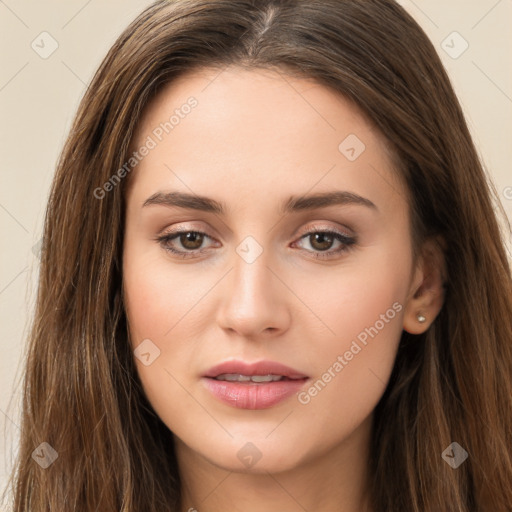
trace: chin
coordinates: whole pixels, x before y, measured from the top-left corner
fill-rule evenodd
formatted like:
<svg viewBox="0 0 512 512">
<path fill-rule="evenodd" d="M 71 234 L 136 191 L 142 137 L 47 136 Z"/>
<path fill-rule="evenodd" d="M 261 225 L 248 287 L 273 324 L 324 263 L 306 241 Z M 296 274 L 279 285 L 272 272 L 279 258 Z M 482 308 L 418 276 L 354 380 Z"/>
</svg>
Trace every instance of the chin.
<svg viewBox="0 0 512 512">
<path fill-rule="evenodd" d="M 207 458 L 212 464 L 224 470 L 237 473 L 260 475 L 274 474 L 286 472 L 295 468 L 301 464 L 296 455 L 292 458 L 293 452 L 291 449 L 288 453 L 273 453 L 266 456 L 262 453 L 261 458 L 252 462 L 246 459 L 241 461 L 236 454 L 233 458 L 233 453 L 226 453 L 223 457 Z"/>
<path fill-rule="evenodd" d="M 268 430 L 257 435 L 240 432 L 228 439 L 223 439 L 208 437 L 203 437 L 196 445 L 191 438 L 186 449 L 194 451 L 200 457 L 205 459 L 214 466 L 226 471 L 249 474 L 261 474 L 285 472 L 294 469 L 303 463 L 305 454 L 298 451 L 297 447 L 302 445 L 297 440 L 277 435 L 277 431 L 270 436 L 274 439 L 268 438 Z M 183 441 L 178 441 L 182 448 L 184 447 Z"/>
</svg>

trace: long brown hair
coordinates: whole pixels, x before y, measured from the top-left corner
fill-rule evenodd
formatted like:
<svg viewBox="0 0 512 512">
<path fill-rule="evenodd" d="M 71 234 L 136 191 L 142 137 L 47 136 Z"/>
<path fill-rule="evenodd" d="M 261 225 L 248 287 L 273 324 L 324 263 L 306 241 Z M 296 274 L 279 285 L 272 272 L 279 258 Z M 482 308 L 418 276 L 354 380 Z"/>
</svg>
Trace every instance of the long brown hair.
<svg viewBox="0 0 512 512">
<path fill-rule="evenodd" d="M 129 346 L 123 301 L 121 257 L 124 221 L 124 180 L 115 183 L 99 200 L 97 191 L 126 163 L 133 134 L 144 108 L 164 84 L 193 69 L 233 65 L 249 68 L 274 68 L 288 74 L 310 78 L 352 100 L 385 137 L 396 160 L 396 169 L 409 189 L 414 249 L 418 250 L 427 237 L 440 236 L 443 240 L 447 274 L 444 307 L 429 329 L 422 335 L 403 333 L 391 379 L 375 411 L 371 455 L 371 498 L 375 512 L 509 511 L 512 503 L 512 291 L 510 268 L 494 208 L 506 218 L 495 191 L 477 155 L 459 103 L 435 49 L 418 24 L 393 0 L 161 0 L 148 7 L 119 37 L 100 66 L 82 101 L 58 163 L 46 214 L 36 313 L 28 344 L 19 452 L 12 478 L 14 512 L 50 510 L 148 512 L 179 511 L 180 485 L 171 432 L 156 415 L 142 392 Z M 455 440 L 470 454 L 467 460 L 455 470 L 440 455 Z M 47 449 L 46 442 L 59 455 L 46 470 L 34 461 L 33 451 Z"/>
</svg>

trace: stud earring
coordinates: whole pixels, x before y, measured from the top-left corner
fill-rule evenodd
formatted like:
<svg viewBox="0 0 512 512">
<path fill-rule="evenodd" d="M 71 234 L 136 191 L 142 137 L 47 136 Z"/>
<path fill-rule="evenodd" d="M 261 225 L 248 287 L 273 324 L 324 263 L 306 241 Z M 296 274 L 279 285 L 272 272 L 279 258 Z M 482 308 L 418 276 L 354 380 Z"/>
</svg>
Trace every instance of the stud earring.
<svg viewBox="0 0 512 512">
<path fill-rule="evenodd" d="M 417 319 L 420 323 L 424 323 L 426 321 L 426 317 L 421 314 L 419 314 L 417 315 Z"/>
</svg>

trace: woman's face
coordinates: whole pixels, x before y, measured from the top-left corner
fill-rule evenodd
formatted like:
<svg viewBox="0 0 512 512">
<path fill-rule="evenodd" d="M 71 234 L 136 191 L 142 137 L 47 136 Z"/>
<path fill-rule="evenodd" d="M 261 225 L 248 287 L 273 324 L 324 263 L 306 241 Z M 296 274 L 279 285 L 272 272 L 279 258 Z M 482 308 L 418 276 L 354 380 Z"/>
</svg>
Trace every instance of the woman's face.
<svg viewBox="0 0 512 512">
<path fill-rule="evenodd" d="M 349 102 L 314 82 L 267 71 L 230 68 L 224 71 L 206 70 L 185 76 L 164 89 L 149 106 L 140 122 L 134 143 L 138 156 L 128 192 L 123 264 L 126 307 L 137 369 L 146 394 L 156 413 L 174 434 L 181 453 L 198 454 L 215 465 L 234 471 L 278 471 L 294 468 L 347 445 L 348 439 L 367 438 L 372 413 L 388 383 L 403 327 L 405 308 L 418 282 L 413 271 L 407 193 L 392 166 L 381 137 Z M 273 382 L 254 382 L 270 373 L 281 379 Z M 232 367 L 213 368 L 224 362 L 235 362 Z"/>
</svg>

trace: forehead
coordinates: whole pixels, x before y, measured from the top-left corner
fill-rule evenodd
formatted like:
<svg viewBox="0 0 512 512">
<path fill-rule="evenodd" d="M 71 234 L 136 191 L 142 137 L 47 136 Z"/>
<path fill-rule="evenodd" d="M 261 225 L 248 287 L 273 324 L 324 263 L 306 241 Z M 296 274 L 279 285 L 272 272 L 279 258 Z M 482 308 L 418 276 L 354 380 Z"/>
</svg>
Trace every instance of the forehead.
<svg viewBox="0 0 512 512">
<path fill-rule="evenodd" d="M 150 133 L 159 123 L 168 121 L 174 112 L 179 112 L 192 96 L 197 102 L 194 112 L 200 112 L 200 123 L 206 128 L 213 126 L 222 129 L 223 135 L 230 126 L 237 134 L 240 127 L 245 127 L 244 133 L 255 135 L 253 128 L 267 127 L 259 135 L 260 140 L 267 134 L 272 139 L 279 128 L 287 128 L 286 132 L 281 134 L 280 140 L 288 135 L 297 135 L 302 131 L 306 137 L 313 129 L 320 136 L 324 133 L 343 131 L 349 126 L 362 136 L 378 139 L 385 146 L 384 141 L 371 122 L 358 108 L 355 104 L 334 91 L 309 78 L 291 76 L 277 69 L 248 69 L 231 66 L 223 69 L 213 68 L 202 68 L 185 73 L 162 88 L 157 95 L 147 106 L 139 122 L 135 138 L 139 138 L 145 133 Z M 220 131 L 216 130 L 208 134 L 215 138 Z M 182 119 L 180 115 L 180 121 L 172 128 L 175 133 Z M 305 132 L 303 127 L 310 127 Z"/>
<path fill-rule="evenodd" d="M 164 185 L 199 193 L 234 191 L 248 199 L 257 191 L 289 189 L 290 193 L 299 193 L 312 187 L 338 187 L 345 182 L 350 190 L 358 184 L 375 195 L 380 187 L 403 192 L 403 186 L 393 168 L 393 163 L 384 138 L 352 102 L 311 79 L 292 77 L 280 71 L 229 67 L 225 69 L 204 68 L 184 75 L 165 86 L 146 108 L 139 122 L 132 146 L 135 151 L 151 138 L 155 145 L 136 167 L 131 180 L 147 195 L 155 192 L 155 187 Z"/>
</svg>

